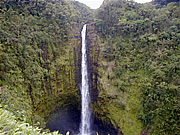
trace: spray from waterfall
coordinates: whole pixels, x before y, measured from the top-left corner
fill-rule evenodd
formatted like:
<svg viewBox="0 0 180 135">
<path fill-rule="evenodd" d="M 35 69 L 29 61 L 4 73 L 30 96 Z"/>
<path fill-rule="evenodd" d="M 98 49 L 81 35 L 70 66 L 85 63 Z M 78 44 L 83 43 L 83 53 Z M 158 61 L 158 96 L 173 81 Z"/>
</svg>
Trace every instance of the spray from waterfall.
<svg viewBox="0 0 180 135">
<path fill-rule="evenodd" d="M 81 34 L 82 40 L 82 53 L 81 70 L 81 78 L 82 76 L 81 85 L 81 116 L 80 133 L 80 135 L 91 135 L 91 117 L 90 100 L 91 100 L 90 97 L 89 87 L 88 78 L 88 70 L 87 55 L 87 51 L 86 36 L 86 32 L 87 26 L 86 23 L 83 27 Z"/>
</svg>

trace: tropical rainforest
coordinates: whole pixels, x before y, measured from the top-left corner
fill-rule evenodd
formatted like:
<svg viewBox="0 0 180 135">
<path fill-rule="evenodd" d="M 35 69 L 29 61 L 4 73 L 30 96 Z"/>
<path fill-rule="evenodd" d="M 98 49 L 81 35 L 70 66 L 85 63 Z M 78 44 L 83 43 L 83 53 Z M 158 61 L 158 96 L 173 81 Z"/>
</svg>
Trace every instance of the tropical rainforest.
<svg viewBox="0 0 180 135">
<path fill-rule="evenodd" d="M 83 24 L 89 24 L 87 29 L 88 51 L 92 104 L 94 119 L 100 125 L 99 128 L 109 129 L 107 133 L 99 132 L 99 135 L 111 134 L 114 135 L 179 135 L 180 111 L 180 104 L 179 100 L 180 92 L 180 0 L 156 0 L 143 4 L 137 3 L 132 0 L 104 0 L 103 4 L 96 10 L 90 8 L 83 4 L 73 0 L 0 0 L 0 60 L 1 64 L 0 69 L 0 134 L 5 135 L 34 135 L 47 134 L 51 135 L 60 134 L 66 134 L 67 131 L 74 132 L 69 129 L 53 129 L 48 128 L 48 123 L 53 120 L 57 123 L 54 118 L 57 113 L 61 113 L 60 117 L 65 117 L 67 111 L 69 115 L 81 111 L 81 99 L 79 90 L 81 57 L 80 51 L 81 45 L 81 31 Z M 79 120 L 73 125 L 74 129 L 79 129 Z M 63 119 L 59 123 L 66 125 Z"/>
</svg>

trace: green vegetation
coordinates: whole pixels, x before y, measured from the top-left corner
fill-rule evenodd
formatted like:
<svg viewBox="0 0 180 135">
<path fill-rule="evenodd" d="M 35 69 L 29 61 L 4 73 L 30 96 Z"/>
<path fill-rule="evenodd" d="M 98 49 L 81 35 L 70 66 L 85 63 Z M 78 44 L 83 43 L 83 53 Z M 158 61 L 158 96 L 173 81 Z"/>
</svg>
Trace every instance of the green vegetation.
<svg viewBox="0 0 180 135">
<path fill-rule="evenodd" d="M 19 118 L 15 116 L 4 108 L 3 105 L 0 105 L 1 109 L 0 107 L 0 134 L 3 135 L 23 135 L 21 134 L 30 135 L 42 135 L 40 134 L 45 135 L 61 135 L 57 133 L 59 132 L 58 131 L 56 132 L 49 133 L 44 131 L 41 129 L 37 127 L 36 128 L 29 125 L 29 123 L 25 123 L 19 116 Z"/>
<path fill-rule="evenodd" d="M 180 23 L 180 3 L 178 2 L 167 1 L 163 3 L 158 1 L 155 1 L 151 3 L 143 4 L 138 4 L 132 1 L 112 0 L 110 2 L 106 1 L 97 12 L 96 28 L 103 39 L 104 43 L 102 46 L 101 60 L 102 60 L 100 71 L 101 76 L 99 88 L 100 92 L 99 97 L 99 101 L 95 102 L 94 105 L 98 110 L 95 109 L 95 114 L 106 122 L 111 121 L 115 127 L 120 129 L 125 135 L 138 135 L 142 133 L 146 133 L 158 135 L 166 134 L 167 135 L 179 135 L 179 128 L 178 124 L 179 120 L 179 110 L 180 70 Z"/>
<path fill-rule="evenodd" d="M 79 53 L 80 43 L 80 33 L 83 23 L 95 22 L 88 26 L 89 61 L 92 83 L 92 92 L 95 96 L 92 102 L 94 111 L 96 118 L 102 120 L 104 124 L 112 124 L 118 130 L 118 134 L 131 135 L 149 134 L 152 135 L 178 135 L 180 129 L 178 124 L 180 111 L 179 104 L 180 80 L 180 0 L 153 0 L 153 2 L 143 4 L 139 4 L 133 1 L 121 0 L 105 0 L 101 7 L 97 10 L 93 11 L 85 5 L 73 0 L 0 0 L 0 60 L 1 64 L 0 71 L 0 134 L 58 134 L 57 132 L 53 133 L 49 133 L 44 129 L 50 113 L 58 109 L 70 109 L 72 106 L 80 109 L 80 98 L 78 88 L 80 69 L 79 65 L 81 57 Z M 94 31 L 94 25 L 97 32 Z"/>
<path fill-rule="evenodd" d="M 8 105 L 8 110 L 16 115 L 20 115 L 24 116 L 29 124 L 34 125 L 40 122 L 40 127 L 44 128 L 46 124 L 46 119 L 49 115 L 49 114 L 57 109 L 64 108 L 68 109 L 73 105 L 79 108 L 80 99 L 75 79 L 74 53 L 74 46 L 70 45 L 71 41 L 70 38 L 73 34 L 70 30 L 72 25 L 78 23 L 87 22 L 94 17 L 92 17 L 92 10 L 79 2 L 66 0 L 54 1 L 44 0 L 46 1 L 38 0 L 2 0 L 0 3 L 0 36 L 1 34 L 0 43 L 0 58 L 1 63 L 0 74 L 0 102 L 4 104 Z M 77 29 L 78 33 L 81 30 Z"/>
</svg>

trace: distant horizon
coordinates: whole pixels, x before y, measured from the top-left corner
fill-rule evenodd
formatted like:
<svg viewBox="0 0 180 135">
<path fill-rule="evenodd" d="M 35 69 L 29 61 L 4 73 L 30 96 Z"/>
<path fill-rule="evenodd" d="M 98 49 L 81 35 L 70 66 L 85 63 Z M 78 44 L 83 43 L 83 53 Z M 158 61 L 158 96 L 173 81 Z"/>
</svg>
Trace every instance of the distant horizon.
<svg viewBox="0 0 180 135">
<path fill-rule="evenodd" d="M 86 5 L 92 9 L 96 9 L 99 8 L 102 4 L 104 0 L 76 0 L 74 1 L 78 1 Z M 153 0 L 133 0 L 138 3 L 143 3 L 150 2 Z"/>
</svg>

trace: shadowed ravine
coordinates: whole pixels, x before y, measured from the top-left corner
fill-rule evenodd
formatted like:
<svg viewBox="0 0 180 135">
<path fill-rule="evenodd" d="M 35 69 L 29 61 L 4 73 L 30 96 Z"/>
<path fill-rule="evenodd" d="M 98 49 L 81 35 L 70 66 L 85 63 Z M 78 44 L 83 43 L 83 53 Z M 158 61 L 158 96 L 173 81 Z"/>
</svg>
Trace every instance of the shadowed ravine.
<svg viewBox="0 0 180 135">
<path fill-rule="evenodd" d="M 96 45 L 91 45 L 91 40 L 95 40 L 93 37 L 93 39 L 87 34 L 92 33 L 92 29 L 94 26 L 90 24 L 88 24 L 83 26 L 82 30 L 80 33 L 81 35 L 79 39 L 75 39 L 81 41 L 81 49 L 79 46 L 79 51 L 77 51 L 82 53 L 78 55 L 80 55 L 81 61 L 81 62 L 76 65 L 80 65 L 81 73 L 80 71 L 78 75 L 81 79 L 79 87 L 81 96 L 81 109 L 76 106 L 68 107 L 71 109 L 60 110 L 60 109 L 54 112 L 52 112 L 48 120 L 47 127 L 49 129 L 52 131 L 59 130 L 60 132 L 61 133 L 66 134 L 67 130 L 68 132 L 69 130 L 71 135 L 96 135 L 98 131 L 99 135 L 105 135 L 109 134 L 113 135 L 117 135 L 117 131 L 116 130 L 113 126 L 112 124 L 105 124 L 100 120 L 93 115 L 93 111 L 90 104 L 91 100 L 95 97 L 94 92 L 98 91 L 94 88 L 93 87 L 95 86 L 89 86 L 89 83 L 93 83 L 91 82 L 96 81 L 98 80 L 91 80 L 91 76 L 90 78 L 92 72 L 94 73 L 94 71 L 92 71 L 92 54 L 93 47 L 91 47 Z M 94 50 L 98 50 L 96 49 L 94 48 Z M 91 84 L 92 85 L 96 83 Z"/>
<path fill-rule="evenodd" d="M 80 118 L 81 114 L 77 109 L 72 107 L 72 109 L 70 110 L 58 110 L 54 112 L 52 112 L 51 116 L 49 118 L 46 128 L 50 129 L 50 131 L 56 131 L 58 130 L 64 135 L 69 131 L 70 133 L 70 135 L 75 135 L 79 134 L 79 128 L 81 120 Z M 98 131 L 99 135 L 109 135 L 107 134 L 113 135 L 117 135 L 117 131 L 114 129 L 113 125 L 104 125 L 103 122 L 95 118 L 94 119 L 94 123 L 92 125 L 92 135 L 96 135 L 96 131 L 97 133 Z"/>
</svg>

